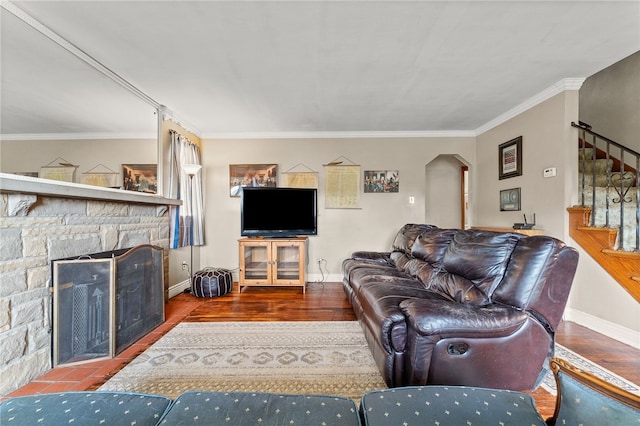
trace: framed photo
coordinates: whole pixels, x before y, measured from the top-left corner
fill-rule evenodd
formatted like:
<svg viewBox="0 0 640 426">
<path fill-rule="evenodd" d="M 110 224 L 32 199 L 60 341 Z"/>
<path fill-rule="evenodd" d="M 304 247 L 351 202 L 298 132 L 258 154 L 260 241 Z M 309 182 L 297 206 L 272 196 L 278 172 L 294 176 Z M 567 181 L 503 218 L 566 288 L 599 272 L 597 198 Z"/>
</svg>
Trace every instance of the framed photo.
<svg viewBox="0 0 640 426">
<path fill-rule="evenodd" d="M 522 135 L 509 141 L 499 145 L 499 180 L 505 179 L 522 175 Z"/>
<path fill-rule="evenodd" d="M 229 166 L 230 197 L 240 197 L 242 188 L 247 186 L 256 187 L 277 187 L 277 164 L 234 164 Z"/>
<path fill-rule="evenodd" d="M 500 211 L 520 211 L 521 207 L 521 188 L 511 188 L 513 189 L 500 190 Z"/>
<path fill-rule="evenodd" d="M 157 164 L 123 164 L 123 189 L 133 191 L 157 194 Z"/>
<path fill-rule="evenodd" d="M 399 192 L 399 170 L 377 170 L 375 171 L 364 171 L 364 193 L 384 193 Z"/>
</svg>

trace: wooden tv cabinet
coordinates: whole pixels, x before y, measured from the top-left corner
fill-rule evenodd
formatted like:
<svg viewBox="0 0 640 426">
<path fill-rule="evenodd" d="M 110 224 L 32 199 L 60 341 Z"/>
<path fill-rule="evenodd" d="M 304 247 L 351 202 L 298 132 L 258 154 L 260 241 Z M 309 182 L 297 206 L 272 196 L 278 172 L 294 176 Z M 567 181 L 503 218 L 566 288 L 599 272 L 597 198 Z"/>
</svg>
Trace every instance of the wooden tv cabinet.
<svg viewBox="0 0 640 426">
<path fill-rule="evenodd" d="M 239 291 L 248 286 L 294 286 L 302 287 L 304 294 L 306 287 L 306 269 L 308 261 L 307 255 L 308 237 L 297 237 L 295 238 L 243 238 L 239 240 Z"/>
</svg>

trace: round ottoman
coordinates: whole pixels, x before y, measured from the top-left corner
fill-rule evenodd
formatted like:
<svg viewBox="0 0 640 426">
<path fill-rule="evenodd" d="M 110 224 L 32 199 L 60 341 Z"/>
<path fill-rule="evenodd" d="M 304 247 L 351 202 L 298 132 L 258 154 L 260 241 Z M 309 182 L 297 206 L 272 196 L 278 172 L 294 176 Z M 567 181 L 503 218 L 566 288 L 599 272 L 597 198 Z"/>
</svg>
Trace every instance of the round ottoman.
<svg viewBox="0 0 640 426">
<path fill-rule="evenodd" d="M 200 271 L 195 272 L 192 279 L 191 287 L 192 293 L 197 297 L 214 297 L 226 294 L 232 290 L 233 284 L 232 274 L 229 270 L 218 268 L 207 267 Z"/>
</svg>

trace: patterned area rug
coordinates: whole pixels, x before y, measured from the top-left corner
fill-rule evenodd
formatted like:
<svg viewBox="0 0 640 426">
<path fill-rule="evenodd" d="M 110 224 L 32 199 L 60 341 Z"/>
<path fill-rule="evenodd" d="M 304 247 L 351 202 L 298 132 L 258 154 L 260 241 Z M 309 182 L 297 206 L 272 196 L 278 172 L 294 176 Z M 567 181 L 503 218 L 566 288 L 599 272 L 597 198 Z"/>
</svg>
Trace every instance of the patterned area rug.
<svg viewBox="0 0 640 426">
<path fill-rule="evenodd" d="M 630 392 L 640 395 L 640 386 L 637 385 L 596 364 L 574 352 L 556 343 L 555 350 L 555 357 L 566 360 L 576 367 L 582 370 L 590 373 L 610 383 Z M 553 395 L 557 395 L 556 383 L 553 375 L 550 371 L 545 377 L 541 385 L 544 389 Z"/>
<path fill-rule="evenodd" d="M 180 323 L 102 386 L 99 390 L 140 392 L 158 394 L 174 398 L 188 390 L 233 391 L 255 391 L 296 394 L 324 394 L 342 396 L 358 400 L 366 391 L 386 388 L 369 350 L 359 323 L 355 321 L 330 321 L 326 322 L 260 322 Z"/>
<path fill-rule="evenodd" d="M 230 391 L 254 391 L 296 394 L 322 394 L 348 397 L 358 402 L 366 391 L 387 388 L 371 355 L 358 321 L 310 322 L 242 322 L 180 323 L 102 386 L 100 390 L 136 392 L 158 394 L 173 398 L 189 390 Z M 622 378 L 560 345 L 556 345 L 556 356 L 567 360 L 580 369 L 590 372 L 628 391 L 640 394 L 640 387 Z M 549 371 L 541 386 L 551 394 L 556 395 L 556 385 L 553 376 Z"/>
</svg>

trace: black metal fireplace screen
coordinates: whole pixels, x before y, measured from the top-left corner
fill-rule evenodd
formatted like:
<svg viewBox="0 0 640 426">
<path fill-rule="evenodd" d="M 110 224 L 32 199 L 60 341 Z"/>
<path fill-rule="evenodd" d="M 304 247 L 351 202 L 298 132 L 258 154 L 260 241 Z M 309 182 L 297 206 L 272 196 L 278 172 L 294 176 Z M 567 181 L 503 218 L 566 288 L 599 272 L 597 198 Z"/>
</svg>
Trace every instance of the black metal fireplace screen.
<svg viewBox="0 0 640 426">
<path fill-rule="evenodd" d="M 151 245 L 142 245 L 133 248 L 88 255 L 80 258 L 52 260 L 53 310 L 53 366 L 114 357 L 164 321 L 163 248 Z"/>
</svg>

